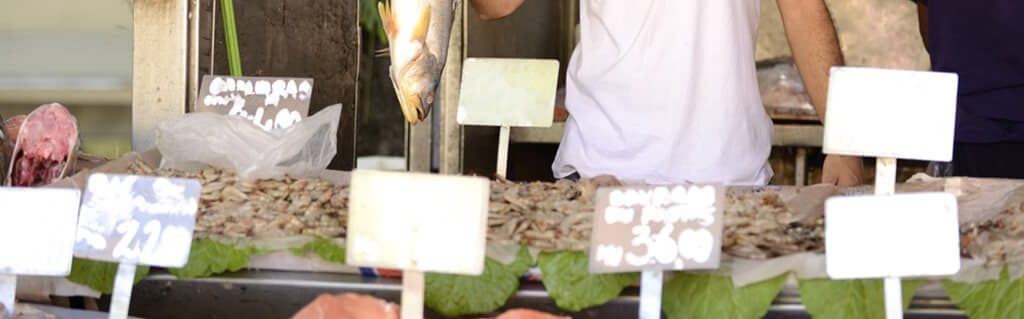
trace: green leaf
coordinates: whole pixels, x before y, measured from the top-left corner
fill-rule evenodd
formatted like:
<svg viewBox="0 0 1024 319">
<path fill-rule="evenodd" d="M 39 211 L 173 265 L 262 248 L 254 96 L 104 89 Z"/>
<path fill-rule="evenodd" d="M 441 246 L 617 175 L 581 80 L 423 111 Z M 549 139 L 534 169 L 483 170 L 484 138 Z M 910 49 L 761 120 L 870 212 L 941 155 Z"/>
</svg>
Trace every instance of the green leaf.
<svg viewBox="0 0 1024 319">
<path fill-rule="evenodd" d="M 885 319 L 885 313 L 883 281 L 879 279 L 869 280 L 837 280 L 815 279 L 813 280 L 800 280 L 799 285 L 800 294 L 803 304 L 812 317 L 818 319 Z M 921 280 L 902 280 L 902 298 L 904 310 L 908 307 L 917 289 L 926 282 Z"/>
<path fill-rule="evenodd" d="M 1024 318 L 1024 278 L 1020 278 L 1010 281 L 1005 267 L 998 279 L 974 284 L 961 283 L 945 280 L 943 284 L 952 302 L 965 312 L 971 319 L 981 319 L 1000 318 L 1015 319 Z"/>
<path fill-rule="evenodd" d="M 676 273 L 672 279 L 667 283 L 664 289 L 662 304 L 667 317 L 671 319 L 710 318 L 730 318 L 741 319 L 748 318 L 755 319 L 764 317 L 773 302 L 785 284 L 788 274 L 784 274 L 764 281 L 739 288 L 734 287 L 731 277 L 712 274 L 694 273 Z"/>
<path fill-rule="evenodd" d="M 304 256 L 308 253 L 313 253 L 325 261 L 341 264 L 345 264 L 346 252 L 345 248 L 337 245 L 332 240 L 321 238 L 317 238 L 302 246 L 290 250 L 293 254 L 300 257 Z"/>
<path fill-rule="evenodd" d="M 619 274 L 602 274 L 598 275 L 589 273 L 588 264 L 588 255 L 582 252 L 575 251 L 569 252 L 541 253 L 538 258 L 538 265 L 542 273 L 542 281 L 547 291 L 558 307 L 568 311 L 579 311 L 586 308 L 603 304 L 619 296 L 624 288 L 638 281 L 639 275 L 635 273 Z"/>
<path fill-rule="evenodd" d="M 250 263 L 251 257 L 260 254 L 259 250 L 251 247 L 240 248 L 227 244 L 220 243 L 209 239 L 198 239 L 193 241 L 188 261 L 184 267 L 168 269 L 171 274 L 181 279 L 190 279 L 210 276 L 211 275 L 240 270 Z"/>
<path fill-rule="evenodd" d="M 89 287 L 101 293 L 108 294 L 112 293 L 114 282 L 118 268 L 118 264 L 110 262 L 105 262 L 79 258 L 74 258 L 73 260 L 70 274 L 66 277 L 69 281 Z M 140 266 L 136 268 L 134 283 L 141 281 L 149 272 L 150 268 L 147 266 Z"/>
<path fill-rule="evenodd" d="M 485 264 L 485 269 L 481 276 L 468 276 L 427 273 L 425 281 L 425 305 L 429 308 L 446 317 L 456 317 L 490 313 L 505 305 L 507 300 L 518 290 L 521 276 L 528 271 L 533 262 L 528 250 L 524 248 L 519 251 L 516 259 L 513 263 L 506 265 L 488 258 Z"/>
</svg>

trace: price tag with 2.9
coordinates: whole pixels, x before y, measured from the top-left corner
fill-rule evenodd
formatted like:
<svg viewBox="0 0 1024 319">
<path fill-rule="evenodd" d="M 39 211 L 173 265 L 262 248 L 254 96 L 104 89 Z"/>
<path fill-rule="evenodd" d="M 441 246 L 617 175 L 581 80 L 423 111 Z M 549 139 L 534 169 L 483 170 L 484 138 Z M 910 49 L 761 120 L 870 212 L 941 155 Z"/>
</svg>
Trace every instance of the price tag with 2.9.
<svg viewBox="0 0 1024 319">
<path fill-rule="evenodd" d="M 93 174 L 89 179 L 81 208 L 75 246 L 76 256 L 97 260 L 168 267 L 181 267 L 187 262 L 194 230 L 201 186 L 196 180 L 126 175 Z"/>
</svg>

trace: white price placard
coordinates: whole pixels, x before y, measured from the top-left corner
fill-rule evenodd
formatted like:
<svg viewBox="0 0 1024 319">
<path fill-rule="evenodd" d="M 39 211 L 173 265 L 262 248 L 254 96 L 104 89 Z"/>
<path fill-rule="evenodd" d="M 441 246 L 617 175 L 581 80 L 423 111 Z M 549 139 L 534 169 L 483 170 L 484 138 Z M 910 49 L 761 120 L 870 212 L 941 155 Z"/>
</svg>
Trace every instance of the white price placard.
<svg viewBox="0 0 1024 319">
<path fill-rule="evenodd" d="M 823 152 L 827 154 L 856 155 L 889 158 L 941 161 L 950 161 L 952 156 L 958 84 L 958 74 L 948 73 L 893 70 L 850 67 L 836 67 L 831 70 L 824 133 Z"/>
<path fill-rule="evenodd" d="M 0 213 L 0 255 L 0 274 L 34 275 L 47 276 L 66 276 L 70 271 L 80 196 L 80 191 L 73 189 L 39 188 L 12 188 L 2 187 L 0 191 L 0 202 L 4 206 Z"/>
<path fill-rule="evenodd" d="M 477 275 L 483 272 L 489 198 L 489 181 L 485 178 L 358 170 L 352 174 L 349 213 L 347 245 L 347 260 L 351 265 L 456 274 Z"/>
<path fill-rule="evenodd" d="M 914 277 L 919 276 L 942 276 L 954 274 L 959 271 L 960 261 L 959 228 L 957 202 L 954 195 L 946 193 L 918 193 L 894 195 L 837 197 L 831 198 L 826 202 L 825 230 L 827 273 L 833 279 Z"/>
<path fill-rule="evenodd" d="M 0 187 L 0 265 L 0 306 L 6 311 L 0 311 L 0 318 L 12 315 L 16 307 L 17 275 L 64 276 L 70 272 L 75 229 L 77 220 L 80 191 L 73 189 L 43 188 L 22 188 Z"/>
<path fill-rule="evenodd" d="M 128 175 L 92 174 L 89 179 L 80 212 L 75 251 L 76 256 L 97 260 L 168 267 L 182 267 L 187 261 L 191 245 L 201 186 L 197 180 Z"/>
<path fill-rule="evenodd" d="M 457 116 L 458 124 L 467 125 L 525 127 L 548 127 L 552 125 L 558 78 L 559 65 L 558 60 L 490 58 L 469 58 L 464 62 Z"/>
</svg>

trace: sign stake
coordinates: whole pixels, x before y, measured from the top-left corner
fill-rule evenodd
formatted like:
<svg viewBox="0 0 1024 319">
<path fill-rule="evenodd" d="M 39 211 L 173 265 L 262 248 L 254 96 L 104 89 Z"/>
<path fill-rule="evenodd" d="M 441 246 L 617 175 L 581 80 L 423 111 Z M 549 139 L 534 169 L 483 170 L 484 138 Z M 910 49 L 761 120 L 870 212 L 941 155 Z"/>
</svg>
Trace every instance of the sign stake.
<svg viewBox="0 0 1024 319">
<path fill-rule="evenodd" d="M 510 139 L 510 126 L 504 125 L 500 127 L 496 172 L 497 176 L 504 179 L 507 175 L 507 167 Z"/>
<path fill-rule="evenodd" d="M 895 188 L 897 165 L 897 159 L 889 157 L 878 157 L 876 160 L 875 195 L 891 195 L 895 194 Z M 884 290 L 886 313 L 887 318 L 893 319 L 898 318 L 903 318 L 901 289 L 902 290 L 900 277 L 888 277 L 884 279 Z"/>
<path fill-rule="evenodd" d="M 420 271 L 412 271 L 408 270 L 403 272 L 402 277 L 401 318 L 406 319 L 423 319 L 425 277 L 424 273 Z"/>
<path fill-rule="evenodd" d="M 884 279 L 884 289 L 886 313 L 886 317 L 892 319 L 903 318 L 901 284 L 900 278 L 896 277 L 889 277 Z"/>
<path fill-rule="evenodd" d="M 15 300 L 16 293 L 17 275 L 0 274 L 0 302 L 5 308 L 8 317 L 13 317 L 16 299 Z"/>
<path fill-rule="evenodd" d="M 641 279 L 639 313 L 639 319 L 659 319 L 661 316 L 661 310 L 662 292 L 664 275 L 663 271 L 653 270 L 646 270 L 641 273 Z"/>
<path fill-rule="evenodd" d="M 500 127 L 496 170 L 495 175 L 501 178 L 506 178 L 511 127 L 549 127 L 553 124 L 554 106 L 556 101 L 559 64 L 557 60 L 485 58 L 471 58 L 464 61 L 456 121 L 461 125 L 485 126 Z"/>
<path fill-rule="evenodd" d="M 136 265 L 127 263 L 119 263 L 117 273 L 116 273 L 110 307 L 109 318 L 114 319 L 122 319 L 127 318 L 130 305 L 131 295 L 133 287 L 136 270 Z"/>
</svg>

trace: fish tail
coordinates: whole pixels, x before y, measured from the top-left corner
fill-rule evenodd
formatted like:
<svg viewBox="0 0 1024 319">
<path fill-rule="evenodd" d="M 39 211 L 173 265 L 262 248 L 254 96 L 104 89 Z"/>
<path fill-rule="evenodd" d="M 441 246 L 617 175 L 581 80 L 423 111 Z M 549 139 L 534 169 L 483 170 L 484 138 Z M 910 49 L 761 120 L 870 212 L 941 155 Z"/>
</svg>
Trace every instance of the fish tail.
<svg viewBox="0 0 1024 319">
<path fill-rule="evenodd" d="M 394 16 L 390 4 L 384 1 L 380 1 L 378 4 L 378 13 L 380 17 L 385 32 L 389 39 L 393 38 L 397 29 L 395 23 Z"/>
</svg>

